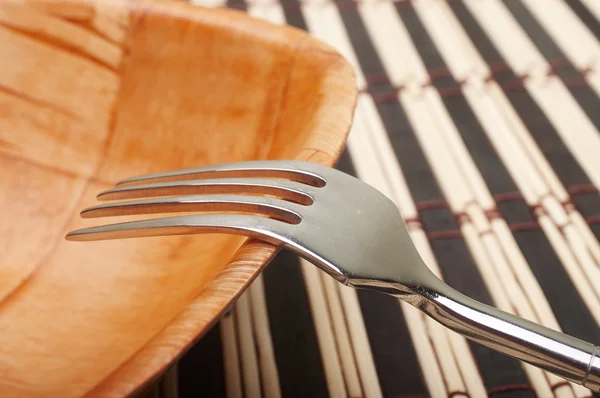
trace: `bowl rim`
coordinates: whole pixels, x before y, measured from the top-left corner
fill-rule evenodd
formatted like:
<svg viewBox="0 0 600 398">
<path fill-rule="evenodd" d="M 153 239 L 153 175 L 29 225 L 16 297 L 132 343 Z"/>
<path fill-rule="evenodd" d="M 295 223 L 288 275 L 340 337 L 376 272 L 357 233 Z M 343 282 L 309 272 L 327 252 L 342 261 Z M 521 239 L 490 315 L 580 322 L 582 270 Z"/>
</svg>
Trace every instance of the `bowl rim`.
<svg viewBox="0 0 600 398">
<path fill-rule="evenodd" d="M 190 349 L 219 320 L 279 251 L 278 247 L 253 239 L 246 239 L 238 249 L 229 263 L 201 291 L 189 304 L 135 354 L 120 365 L 111 373 L 85 394 L 86 397 L 99 396 L 128 396 L 152 385 L 164 372 Z M 319 148 L 312 139 L 310 145 L 301 148 L 294 159 L 316 162 L 333 168 L 342 152 L 351 127 L 358 94 L 354 69 L 339 52 L 305 32 L 286 25 L 281 26 L 257 20 L 240 11 L 229 9 L 212 9 L 187 3 L 170 0 L 146 0 L 142 2 L 134 1 L 129 7 L 138 8 L 143 4 L 144 12 L 158 12 L 162 10 L 168 15 L 192 19 L 195 14 L 210 12 L 229 18 L 245 19 L 269 28 L 276 34 L 287 34 L 294 31 L 298 37 L 297 44 L 302 46 L 305 52 L 313 51 L 326 56 L 332 61 L 323 85 L 328 95 L 324 102 L 329 111 L 336 116 L 336 123 L 327 122 L 328 144 Z M 324 124 L 316 123 L 306 137 L 312 137 Z M 92 1 L 88 0 L 69 0 L 74 1 Z"/>
</svg>

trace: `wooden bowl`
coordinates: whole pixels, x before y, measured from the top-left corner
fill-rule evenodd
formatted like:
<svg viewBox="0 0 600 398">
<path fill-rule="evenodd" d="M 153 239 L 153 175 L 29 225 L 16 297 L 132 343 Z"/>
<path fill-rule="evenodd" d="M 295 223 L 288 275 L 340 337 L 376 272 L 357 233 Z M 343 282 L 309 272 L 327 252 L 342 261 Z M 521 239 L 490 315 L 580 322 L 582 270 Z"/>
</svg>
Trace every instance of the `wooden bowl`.
<svg viewBox="0 0 600 398">
<path fill-rule="evenodd" d="M 63 237 L 68 230 L 90 225 L 79 218 L 79 210 L 94 203 L 96 194 L 122 178 L 150 172 L 253 159 L 304 159 L 333 166 L 341 151 L 351 123 L 356 96 L 355 80 L 351 67 L 339 54 L 301 31 L 257 21 L 235 11 L 203 9 L 182 3 L 150 0 L 128 1 L 3 0 L 0 4 L 0 250 L 0 397 L 124 396 L 159 374 L 216 320 L 273 256 L 276 247 L 234 236 L 212 235 L 135 239 L 86 243 L 68 242 Z"/>
</svg>

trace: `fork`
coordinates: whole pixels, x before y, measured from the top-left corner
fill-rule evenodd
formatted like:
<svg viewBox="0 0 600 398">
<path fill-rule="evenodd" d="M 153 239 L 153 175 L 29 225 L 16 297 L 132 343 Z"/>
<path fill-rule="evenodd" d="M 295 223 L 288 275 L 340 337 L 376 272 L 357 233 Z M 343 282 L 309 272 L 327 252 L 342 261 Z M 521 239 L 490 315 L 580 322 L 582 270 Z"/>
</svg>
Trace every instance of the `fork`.
<svg viewBox="0 0 600 398">
<path fill-rule="evenodd" d="M 68 233 L 67 240 L 84 241 L 170 235 L 212 233 L 231 233 L 256 238 L 293 251 L 314 264 L 341 283 L 356 288 L 371 289 L 398 297 L 419 309 L 440 323 L 470 339 L 498 351 L 541 368 L 595 391 L 600 391 L 600 350 L 592 344 L 542 326 L 478 302 L 454 290 L 435 276 L 422 260 L 410 238 L 404 222 L 394 203 L 373 187 L 343 172 L 314 163 L 299 161 L 252 161 L 154 174 L 125 179 L 115 187 L 98 195 L 98 200 L 138 199 L 104 204 L 88 208 L 81 212 L 81 217 L 95 217 L 142 214 L 188 212 L 212 212 L 208 214 L 186 215 L 127 222 L 81 229 Z"/>
</svg>

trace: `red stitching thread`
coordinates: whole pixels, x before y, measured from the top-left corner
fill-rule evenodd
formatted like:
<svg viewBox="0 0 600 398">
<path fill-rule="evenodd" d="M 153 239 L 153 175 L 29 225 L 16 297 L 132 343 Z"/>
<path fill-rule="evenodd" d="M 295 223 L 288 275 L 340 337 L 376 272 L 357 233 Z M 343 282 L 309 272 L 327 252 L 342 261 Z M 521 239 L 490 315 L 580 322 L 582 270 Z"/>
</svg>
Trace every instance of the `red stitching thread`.
<svg viewBox="0 0 600 398">
<path fill-rule="evenodd" d="M 571 199 L 568 199 L 563 201 L 562 200 L 561 204 L 565 209 L 568 213 L 572 212 L 576 210 L 576 206 L 575 205 Z"/>
<path fill-rule="evenodd" d="M 581 185 L 574 185 L 567 188 L 567 193 L 571 196 L 582 194 L 599 193 L 598 189 L 592 184 L 583 184 Z M 504 193 L 494 194 L 494 199 L 497 203 L 507 201 L 524 200 L 523 195 L 519 192 L 508 192 Z M 574 205 L 571 199 L 567 199 L 563 204 L 569 204 Z"/>
<path fill-rule="evenodd" d="M 511 385 L 508 385 L 494 388 L 489 390 L 488 392 L 488 396 L 492 396 L 494 394 L 513 391 L 528 390 L 533 391 L 533 388 L 531 386 L 524 384 L 515 384 Z"/>
<path fill-rule="evenodd" d="M 418 211 L 443 208 L 450 208 L 447 202 L 443 200 L 434 200 L 430 201 L 416 202 L 416 207 Z M 494 200 L 498 203 L 519 200 L 525 200 L 520 192 L 508 192 L 494 195 Z M 593 185 L 580 185 L 572 187 L 566 190 L 573 195 L 592 193 L 598 193 L 598 190 Z M 484 212 L 489 219 L 499 218 L 503 217 L 498 209 L 499 208 L 485 209 Z M 539 202 L 530 206 L 530 211 L 535 215 L 540 215 L 547 214 Z M 570 198 L 560 203 L 568 212 L 576 209 L 575 203 Z M 600 220 L 600 215 L 598 216 L 590 216 L 585 219 L 589 223 L 595 223 L 600 222 L 595 220 Z M 461 215 L 458 212 L 456 216 Z M 546 194 L 546 196 L 551 194 Z"/>
<path fill-rule="evenodd" d="M 463 224 L 464 223 L 471 222 L 471 218 L 470 217 L 467 213 L 463 212 L 459 212 L 454 214 L 457 222 L 459 226 Z"/>
<path fill-rule="evenodd" d="M 572 225 L 570 222 L 566 222 L 566 223 L 559 225 L 557 225 L 557 227 L 562 235 L 563 235 L 564 237 L 565 233 L 564 229 L 569 226 Z"/>
<path fill-rule="evenodd" d="M 569 386 L 570 385 L 569 382 L 565 381 L 562 381 L 555 384 L 550 387 L 553 392 L 557 389 L 565 386 Z"/>
<path fill-rule="evenodd" d="M 443 208 L 447 208 L 449 207 L 448 203 L 444 200 L 432 200 L 430 201 L 423 201 L 416 203 L 416 207 L 418 211 L 429 209 Z"/>
<path fill-rule="evenodd" d="M 401 85 L 395 86 L 388 92 L 372 93 L 369 89 L 360 91 L 369 94 L 373 96 L 373 99 L 377 104 L 395 102 L 397 99 L 396 94 L 404 88 L 404 86 Z M 507 91 L 520 91 L 524 90 L 524 81 L 529 77 L 525 76 L 521 79 L 497 83 L 500 87 Z M 436 88 L 441 98 L 457 97 L 463 95 L 462 88 L 468 84 L 464 83 L 457 87 L 443 88 Z M 587 83 L 584 78 L 577 77 L 575 78 L 567 78 L 563 79 L 563 83 L 568 87 L 581 87 L 587 85 Z M 488 83 L 495 79 L 488 76 L 483 80 Z M 427 87 L 431 86 L 429 83 L 422 86 Z"/>
<path fill-rule="evenodd" d="M 484 213 L 488 219 L 489 220 L 497 219 L 498 218 L 502 218 L 500 211 L 495 207 L 491 209 L 484 210 Z"/>
<path fill-rule="evenodd" d="M 547 215 L 547 213 L 545 209 L 538 203 L 537 203 L 530 206 L 530 210 L 533 214 L 534 216 L 539 217 L 546 215 Z"/>
<path fill-rule="evenodd" d="M 422 229 L 423 229 L 422 223 L 418 217 L 413 217 L 415 218 L 410 218 L 404 219 L 406 225 L 409 230 Z"/>
<path fill-rule="evenodd" d="M 591 184 L 583 184 L 581 185 L 575 185 L 568 188 L 567 187 L 567 192 L 571 195 L 581 194 L 594 193 L 598 193 L 598 188 Z"/>
<path fill-rule="evenodd" d="M 562 58 L 549 61 L 549 67 L 546 73 L 547 76 L 556 76 L 560 78 L 557 73 L 559 69 L 571 68 L 575 69 L 583 76 L 567 78 L 561 78 L 564 84 L 569 87 L 580 87 L 587 84 L 585 77 L 594 71 L 593 66 L 577 69 L 567 58 Z M 510 65 L 504 63 L 489 64 L 490 74 L 483 79 L 487 83 L 494 81 L 504 89 L 510 91 L 523 90 L 525 81 L 530 78 L 531 75 L 527 73 L 519 76 L 515 79 L 502 82 L 497 81 L 495 75 L 502 72 L 511 71 Z M 403 85 L 392 85 L 386 75 L 381 73 L 372 73 L 366 76 L 367 84 L 387 84 L 392 86 L 388 93 L 374 93 L 368 88 L 363 91 L 374 96 L 374 102 L 379 103 L 392 102 L 396 100 L 396 96 L 392 95 L 403 89 Z M 436 85 L 432 81 L 439 78 L 452 77 L 453 75 L 450 69 L 446 67 L 435 67 L 427 69 L 431 80 L 421 86 L 423 88 Z M 461 87 L 466 86 L 468 82 L 464 81 L 457 81 L 457 87 L 441 88 L 437 88 L 441 97 L 453 97 L 462 95 Z M 409 4 L 411 0 L 399 3 L 400 4 Z"/>
<path fill-rule="evenodd" d="M 459 237 L 462 237 L 462 232 L 456 228 L 455 230 L 441 231 L 436 231 L 428 233 L 427 236 L 429 240 L 443 239 L 447 239 Z M 533 222 L 528 223 L 520 223 L 509 225 L 509 229 L 514 232 L 537 230 L 541 229 L 538 223 Z M 479 233 L 480 236 L 493 232 L 491 230 L 487 230 Z M 413 228 L 422 228 L 422 225 L 416 226 L 418 225 L 414 224 Z"/>
<path fill-rule="evenodd" d="M 509 225 L 509 229 L 513 232 L 528 231 L 541 229 L 541 228 L 538 223 L 534 222 L 531 222 L 527 223 L 520 223 Z"/>
<path fill-rule="evenodd" d="M 519 192 L 505 192 L 507 193 L 502 193 L 494 195 L 494 199 L 497 203 L 507 201 L 524 200 L 524 199 L 523 195 Z"/>
<path fill-rule="evenodd" d="M 444 200 L 433 200 L 429 201 L 422 201 L 415 204 L 418 211 L 423 210 L 441 208 L 447 208 L 449 207 L 448 203 Z M 497 203 L 508 201 L 517 200 L 523 200 L 522 194 L 514 192 L 510 192 L 508 193 L 498 194 L 493 197 Z M 494 212 L 500 215 L 498 208 L 491 208 L 493 209 L 484 210 L 484 212 Z M 471 201 L 466 206 L 479 203 L 475 201 Z"/>
<path fill-rule="evenodd" d="M 549 65 L 548 72 L 554 73 L 561 69 L 572 68 L 584 75 L 594 71 L 594 67 L 592 65 L 579 69 L 572 65 L 568 59 L 564 58 L 547 61 Z M 448 67 L 432 67 L 426 69 L 431 79 L 454 76 Z M 492 75 L 498 74 L 503 72 L 512 71 L 510 65 L 504 62 L 500 62 L 498 63 L 491 63 L 487 66 Z M 382 81 L 386 83 L 391 83 L 384 73 L 370 73 L 368 76 L 377 81 Z M 517 77 L 518 80 L 523 80 L 530 77 L 529 73 L 526 73 Z"/>
<path fill-rule="evenodd" d="M 597 215 L 593 216 L 589 216 L 585 218 L 585 221 L 589 224 L 596 224 L 600 223 L 600 215 Z"/>
<path fill-rule="evenodd" d="M 429 396 L 423 395 L 412 395 L 408 396 L 402 395 L 404 396 L 394 396 L 391 398 L 430 398 Z"/>
<path fill-rule="evenodd" d="M 442 239 L 447 239 L 459 237 L 462 237 L 462 232 L 456 228 L 455 230 L 441 231 L 436 231 L 428 233 L 427 236 L 429 240 Z M 541 228 L 539 224 L 535 222 L 528 222 L 526 223 L 517 223 L 509 225 L 509 229 L 513 232 L 529 231 L 536 230 L 540 230 Z M 594 216 L 586 218 L 586 222 L 591 225 L 596 224 L 600 224 L 600 216 Z M 424 228 L 420 225 L 412 224 L 414 228 Z M 491 231 L 481 231 L 480 235 L 483 235 Z M 564 227 L 571 224 L 566 224 L 559 227 L 559 229 Z"/>
<path fill-rule="evenodd" d="M 432 200 L 430 201 L 423 201 L 415 203 L 418 213 L 425 210 L 449 208 L 449 204 L 444 200 Z M 436 231 L 427 234 L 429 240 L 442 239 L 447 239 L 463 236 L 459 229 L 448 231 Z M 508 225 L 509 229 L 514 232 L 537 230 L 541 229 L 540 225 L 536 222 L 526 222 L 524 223 L 516 223 Z M 518 192 L 508 192 L 494 195 L 494 199 L 498 202 L 517 200 L 523 200 L 522 195 Z M 419 216 L 413 218 L 405 219 L 405 223 L 409 229 L 424 229 L 422 222 Z M 453 212 L 455 218 L 459 226 L 466 222 L 472 222 L 468 214 L 462 211 L 460 212 Z M 485 209 L 484 213 L 489 220 L 503 217 L 497 207 L 489 209 Z M 531 212 L 537 217 L 547 214 L 538 202 L 530 207 Z M 579 193 L 597 192 L 596 188 L 590 185 L 581 185 L 573 187 Z M 596 224 L 600 224 L 600 215 L 593 215 L 585 218 L 586 223 L 590 225 Z M 569 199 L 561 203 L 568 210 L 573 210 L 575 207 L 571 200 Z M 567 223 L 558 227 L 562 234 L 564 228 L 571 224 Z M 478 202 L 472 201 L 466 205 L 474 204 Z M 487 233 L 487 231 L 482 231 L 480 235 Z"/>
<path fill-rule="evenodd" d="M 397 101 L 397 92 L 384 92 L 380 93 L 369 93 L 372 97 L 374 102 L 377 103 L 392 103 Z"/>
<path fill-rule="evenodd" d="M 482 231 L 477 234 L 481 237 L 485 236 L 486 235 L 491 234 L 493 233 L 491 229 L 487 229 L 487 230 Z"/>
<path fill-rule="evenodd" d="M 437 231 L 428 233 L 427 236 L 429 240 L 444 239 L 462 238 L 462 234 L 460 230 L 449 230 L 447 231 Z"/>
<path fill-rule="evenodd" d="M 537 217 L 545 215 L 547 215 L 547 211 L 543 208 L 542 203 L 542 201 L 549 197 L 554 197 L 554 195 L 550 192 L 546 192 L 548 193 L 543 194 L 536 203 L 530 205 L 530 210 L 533 214 L 533 215 Z"/>
<path fill-rule="evenodd" d="M 448 398 L 453 398 L 451 397 L 460 396 L 468 397 L 470 398 L 470 395 L 465 391 L 454 391 L 450 393 L 449 392 Z"/>
</svg>

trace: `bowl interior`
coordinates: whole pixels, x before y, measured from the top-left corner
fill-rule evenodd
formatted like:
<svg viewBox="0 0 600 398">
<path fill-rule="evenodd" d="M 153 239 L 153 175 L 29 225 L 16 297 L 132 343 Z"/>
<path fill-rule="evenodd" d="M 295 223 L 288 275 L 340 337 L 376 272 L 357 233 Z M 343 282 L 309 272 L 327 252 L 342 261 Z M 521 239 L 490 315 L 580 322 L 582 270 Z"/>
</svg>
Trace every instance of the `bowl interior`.
<svg viewBox="0 0 600 398">
<path fill-rule="evenodd" d="M 0 369 L 0 395 L 24 395 L 42 392 L 56 396 L 77 396 L 87 392 L 132 358 L 173 321 L 234 258 L 245 239 L 236 236 L 214 235 L 151 238 L 84 243 L 66 242 L 64 238 L 66 231 L 96 223 L 79 219 L 79 210 L 95 203 L 95 195 L 125 177 L 152 172 L 253 159 L 306 159 L 332 164 L 342 148 L 354 107 L 355 91 L 352 74 L 344 59 L 303 33 L 287 27 L 275 27 L 227 10 L 208 10 L 172 2 L 10 1 L 0 4 L 0 138 L 0 217 L 5 221 L 0 224 Z M 187 336 L 178 347 L 182 349 L 193 336 Z M 99 221 L 118 222 L 127 218 Z"/>
</svg>

